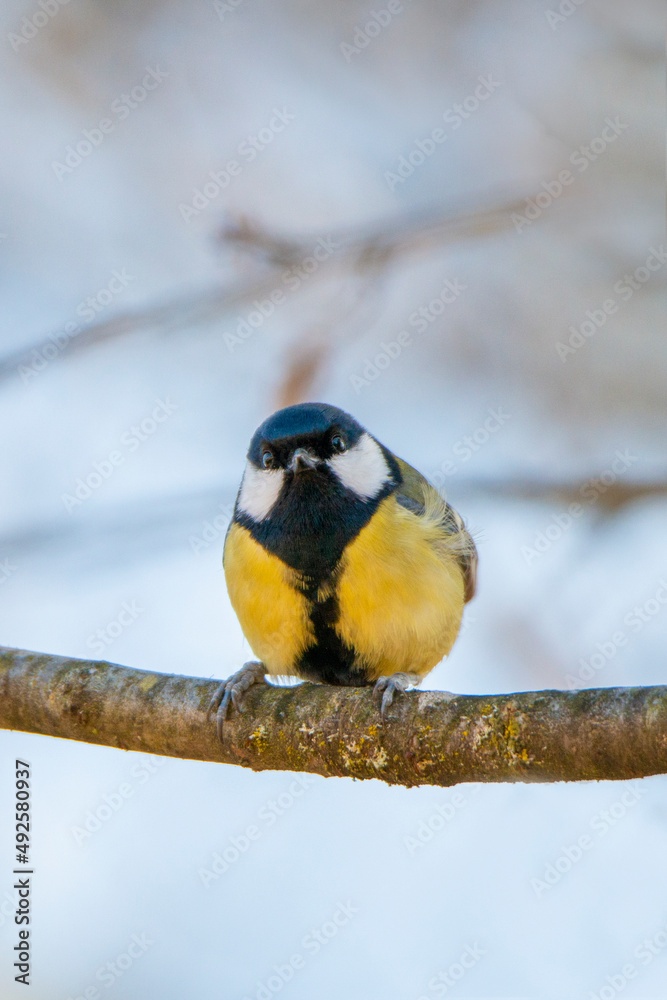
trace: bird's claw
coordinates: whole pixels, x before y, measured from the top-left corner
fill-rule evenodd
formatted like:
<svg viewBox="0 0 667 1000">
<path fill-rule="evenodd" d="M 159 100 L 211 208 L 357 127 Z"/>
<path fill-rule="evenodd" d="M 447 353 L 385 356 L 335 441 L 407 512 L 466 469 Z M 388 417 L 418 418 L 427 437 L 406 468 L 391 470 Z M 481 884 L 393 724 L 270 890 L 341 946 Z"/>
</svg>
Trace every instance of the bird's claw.
<svg viewBox="0 0 667 1000">
<path fill-rule="evenodd" d="M 247 691 L 256 684 L 264 682 L 265 676 L 265 669 L 263 663 L 252 661 L 245 664 L 242 668 L 220 684 L 211 699 L 207 713 L 207 720 L 210 720 L 214 711 L 216 716 L 216 726 L 218 738 L 222 741 L 224 724 L 229 716 L 230 708 L 240 714 L 244 711 L 243 704 Z"/>
<path fill-rule="evenodd" d="M 398 672 L 391 675 L 379 677 L 375 684 L 373 691 L 373 699 L 380 711 L 381 718 L 384 720 L 388 709 L 393 703 L 395 692 L 404 693 L 410 687 L 419 683 L 420 678 L 414 675 L 402 672 Z"/>
</svg>

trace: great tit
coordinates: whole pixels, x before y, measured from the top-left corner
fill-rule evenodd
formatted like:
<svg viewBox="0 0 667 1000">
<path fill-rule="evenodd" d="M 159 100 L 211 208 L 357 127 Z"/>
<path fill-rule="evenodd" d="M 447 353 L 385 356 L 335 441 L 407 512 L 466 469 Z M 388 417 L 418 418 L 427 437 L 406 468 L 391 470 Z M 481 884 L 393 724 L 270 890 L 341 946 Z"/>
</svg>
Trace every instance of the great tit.
<svg viewBox="0 0 667 1000">
<path fill-rule="evenodd" d="M 477 548 L 459 515 L 415 469 L 392 453 L 345 411 L 323 403 L 304 403 L 279 410 L 262 423 L 251 440 L 246 465 L 224 547 L 223 563 L 229 596 L 244 633 L 259 661 L 250 662 L 220 685 L 211 702 L 210 712 L 216 711 L 219 737 L 231 705 L 241 712 L 244 693 L 267 675 L 296 677 L 325 684 L 373 687 L 383 718 L 396 693 L 419 683 L 450 651 L 459 632 L 464 605 L 476 592 Z"/>
</svg>

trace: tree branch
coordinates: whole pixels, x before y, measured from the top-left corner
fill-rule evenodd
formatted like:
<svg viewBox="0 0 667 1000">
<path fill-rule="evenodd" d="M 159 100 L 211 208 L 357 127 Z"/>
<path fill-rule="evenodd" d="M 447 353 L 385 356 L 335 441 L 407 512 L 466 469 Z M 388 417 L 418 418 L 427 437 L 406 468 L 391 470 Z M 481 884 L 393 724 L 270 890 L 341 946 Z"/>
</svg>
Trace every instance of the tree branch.
<svg viewBox="0 0 667 1000">
<path fill-rule="evenodd" d="M 206 709 L 217 682 L 206 679 L 148 672 L 97 661 L 87 661 L 0 647 L 0 727 L 173 757 L 224 762 L 253 768 L 312 772 L 327 776 L 378 778 L 390 784 L 447 786 L 462 782 L 548 781 L 604 779 L 621 780 L 667 772 L 667 686 L 528 692 L 488 696 L 449 696 L 444 692 L 420 691 L 398 697 L 384 726 L 373 703 L 370 689 L 342 688 L 306 683 L 294 688 L 258 687 L 249 693 L 244 714 L 229 721 L 223 746 L 217 740 L 214 723 L 206 722 Z"/>
<path fill-rule="evenodd" d="M 59 356 L 69 357 L 98 343 L 148 330 L 171 333 L 215 320 L 231 310 L 280 287 L 280 270 L 301 262 L 311 253 L 320 233 L 298 236 L 274 235 L 259 225 L 243 220 L 236 223 L 230 222 L 222 231 L 222 241 L 237 249 L 243 249 L 265 259 L 269 266 L 267 273 L 245 280 L 237 279 L 224 286 L 183 292 L 168 299 L 96 320 L 68 338 Z M 444 210 L 438 206 L 418 213 L 413 210 L 366 230 L 334 230 L 335 258 L 341 266 L 351 272 L 380 271 L 397 258 L 478 237 L 494 234 L 510 227 L 512 214 L 523 209 L 525 197 L 498 196 L 494 203 L 474 209 Z M 35 360 L 33 352 L 53 347 L 51 338 L 47 337 L 0 357 L 0 381 L 15 378 L 21 366 L 30 367 Z M 311 275 L 310 282 L 318 282 L 328 271 L 324 268 Z M 58 337 L 63 335 L 61 328 L 54 332 Z"/>
</svg>

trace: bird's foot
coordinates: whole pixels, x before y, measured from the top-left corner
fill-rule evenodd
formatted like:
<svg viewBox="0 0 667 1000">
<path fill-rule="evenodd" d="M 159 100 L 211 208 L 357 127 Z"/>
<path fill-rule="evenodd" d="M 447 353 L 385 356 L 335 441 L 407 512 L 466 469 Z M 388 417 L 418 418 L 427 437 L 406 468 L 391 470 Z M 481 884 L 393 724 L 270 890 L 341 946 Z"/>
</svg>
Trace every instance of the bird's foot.
<svg viewBox="0 0 667 1000">
<path fill-rule="evenodd" d="M 226 680 L 222 682 L 215 692 L 210 702 L 207 715 L 209 721 L 214 711 L 216 715 L 217 736 L 222 742 L 224 722 L 227 720 L 231 706 L 239 713 L 243 713 L 243 701 L 248 690 L 254 685 L 265 681 L 265 667 L 260 661 L 250 661 Z"/>
<path fill-rule="evenodd" d="M 379 677 L 375 684 L 373 692 L 373 698 L 379 709 L 382 719 L 386 719 L 386 713 L 393 701 L 396 692 L 404 693 L 410 687 L 418 685 L 421 679 L 417 674 L 398 672 L 391 675 Z"/>
</svg>

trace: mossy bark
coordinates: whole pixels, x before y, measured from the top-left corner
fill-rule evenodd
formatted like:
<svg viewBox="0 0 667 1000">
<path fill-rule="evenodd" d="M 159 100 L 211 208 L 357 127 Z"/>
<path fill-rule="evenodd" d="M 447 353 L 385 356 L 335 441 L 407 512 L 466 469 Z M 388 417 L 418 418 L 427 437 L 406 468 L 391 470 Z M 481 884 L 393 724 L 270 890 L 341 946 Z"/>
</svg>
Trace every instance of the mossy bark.
<svg viewBox="0 0 667 1000">
<path fill-rule="evenodd" d="M 99 661 L 87 661 L 0 647 L 0 727 L 167 756 L 235 764 L 256 769 L 290 770 L 362 779 L 375 778 L 391 784 L 449 786 L 461 782 L 620 780 L 667 772 L 667 687 L 608 688 L 579 691 L 545 691 L 451 698 L 442 692 L 416 691 L 397 697 L 383 725 L 368 689 L 342 688 L 306 683 L 294 688 L 259 686 L 248 693 L 243 715 L 234 715 L 226 726 L 224 743 L 217 741 L 214 721 L 207 722 L 206 711 L 217 681 L 142 671 Z"/>
</svg>

